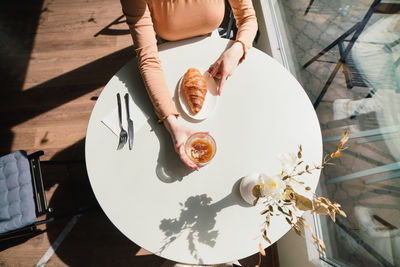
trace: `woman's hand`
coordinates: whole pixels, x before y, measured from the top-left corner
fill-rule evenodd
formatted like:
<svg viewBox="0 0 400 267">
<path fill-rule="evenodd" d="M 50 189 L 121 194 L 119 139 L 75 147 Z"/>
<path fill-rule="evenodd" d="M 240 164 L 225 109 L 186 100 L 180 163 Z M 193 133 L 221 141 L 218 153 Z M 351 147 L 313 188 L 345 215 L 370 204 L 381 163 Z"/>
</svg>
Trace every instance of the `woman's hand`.
<svg viewBox="0 0 400 267">
<path fill-rule="evenodd" d="M 232 75 L 236 68 L 238 64 L 240 59 L 243 55 L 243 49 L 241 43 L 236 42 L 221 55 L 214 65 L 214 66 L 209 68 L 210 77 L 214 77 L 220 80 L 218 88 L 218 95 L 220 95 L 224 84 L 228 77 Z"/>
<path fill-rule="evenodd" d="M 178 154 L 179 155 L 181 160 L 189 167 L 196 170 L 199 170 L 199 168 L 194 162 L 190 160 L 188 156 L 186 155 L 184 146 L 186 141 L 188 137 L 195 133 L 196 131 L 180 124 L 177 119 L 174 115 L 169 115 L 164 121 L 165 126 L 168 131 L 170 134 L 173 141 L 175 150 Z"/>
</svg>

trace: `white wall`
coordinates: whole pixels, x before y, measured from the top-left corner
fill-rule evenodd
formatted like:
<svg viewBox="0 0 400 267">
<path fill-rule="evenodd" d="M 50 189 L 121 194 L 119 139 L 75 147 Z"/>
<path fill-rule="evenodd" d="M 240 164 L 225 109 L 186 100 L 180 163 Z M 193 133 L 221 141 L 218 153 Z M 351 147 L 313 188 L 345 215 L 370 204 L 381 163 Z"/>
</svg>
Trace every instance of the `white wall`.
<svg viewBox="0 0 400 267">
<path fill-rule="evenodd" d="M 280 267 L 314 267 L 316 266 L 309 261 L 307 251 L 307 247 L 306 243 L 305 238 L 299 236 L 292 230 L 291 230 L 277 242 L 278 248 L 279 261 Z"/>
<path fill-rule="evenodd" d="M 258 49 L 271 56 L 272 54 L 267 29 L 265 17 L 261 3 L 259 0 L 253 0 L 253 5 L 256 12 L 258 27 L 260 34 L 259 38 L 257 42 L 254 46 Z"/>
</svg>

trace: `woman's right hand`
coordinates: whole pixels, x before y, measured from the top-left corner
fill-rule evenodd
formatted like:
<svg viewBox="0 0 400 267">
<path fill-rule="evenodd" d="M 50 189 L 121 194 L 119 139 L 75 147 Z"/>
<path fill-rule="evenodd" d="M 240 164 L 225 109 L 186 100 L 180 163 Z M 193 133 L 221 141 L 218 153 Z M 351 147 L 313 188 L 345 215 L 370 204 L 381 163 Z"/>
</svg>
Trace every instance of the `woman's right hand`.
<svg viewBox="0 0 400 267">
<path fill-rule="evenodd" d="M 243 49 L 241 43 L 235 42 L 232 46 L 222 53 L 222 54 L 213 66 L 209 68 L 208 72 L 210 73 L 210 77 L 214 77 L 220 80 L 218 87 L 218 95 L 221 95 L 222 89 L 226 81 L 234 72 L 239 63 L 240 59 L 243 55 Z"/>
<path fill-rule="evenodd" d="M 177 119 L 174 115 L 169 115 L 164 121 L 165 126 L 169 133 L 170 133 L 172 140 L 174 144 L 175 150 L 178 154 L 181 160 L 189 167 L 196 170 L 199 170 L 199 167 L 192 161 L 188 157 L 185 152 L 185 143 L 186 141 L 189 137 L 190 136 L 196 132 L 196 131 L 180 124 Z"/>
</svg>

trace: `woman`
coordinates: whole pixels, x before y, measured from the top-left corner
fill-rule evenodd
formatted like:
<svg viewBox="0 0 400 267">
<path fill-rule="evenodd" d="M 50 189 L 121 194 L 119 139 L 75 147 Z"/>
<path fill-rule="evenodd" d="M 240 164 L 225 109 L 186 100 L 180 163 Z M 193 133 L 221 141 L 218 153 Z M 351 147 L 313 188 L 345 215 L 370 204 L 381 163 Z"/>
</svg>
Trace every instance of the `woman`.
<svg viewBox="0 0 400 267">
<path fill-rule="evenodd" d="M 225 9 L 225 0 L 121 0 L 122 7 L 128 23 L 132 36 L 141 74 L 159 121 L 164 123 L 174 142 L 175 150 L 186 165 L 198 171 L 198 166 L 187 157 L 184 151 L 184 144 L 187 138 L 196 131 L 182 125 L 178 121 L 179 115 L 169 93 L 158 55 L 156 34 L 166 41 L 174 41 L 209 34 L 219 26 L 223 20 Z M 232 46 L 223 53 L 210 70 L 210 76 L 220 79 L 218 94 L 221 94 L 224 83 L 228 77 L 232 75 L 239 62 L 244 59 L 247 51 L 252 45 L 257 29 L 257 23 L 254 9 L 251 0 L 229 0 L 231 6 L 237 22 L 238 31 L 236 40 Z"/>
</svg>

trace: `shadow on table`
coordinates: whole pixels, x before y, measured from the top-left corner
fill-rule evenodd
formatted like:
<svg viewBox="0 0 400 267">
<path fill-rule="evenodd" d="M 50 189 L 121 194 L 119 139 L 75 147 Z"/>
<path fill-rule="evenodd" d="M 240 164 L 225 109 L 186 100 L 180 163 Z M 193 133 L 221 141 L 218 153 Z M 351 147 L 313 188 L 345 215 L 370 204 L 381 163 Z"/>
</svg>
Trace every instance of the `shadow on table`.
<svg viewBox="0 0 400 267">
<path fill-rule="evenodd" d="M 138 68 L 136 59 L 134 59 L 129 62 L 127 66 L 119 71 L 116 75 L 121 82 L 125 84 L 133 101 L 148 118 L 147 122 L 156 135 L 160 145 L 160 149 L 156 167 L 156 173 L 159 179 L 164 182 L 169 183 L 182 180 L 182 179 L 193 171 L 182 162 L 176 153 L 170 136 L 163 125 L 158 124 L 157 120 L 153 107 L 142 80 Z"/>
<path fill-rule="evenodd" d="M 217 213 L 223 209 L 235 205 L 239 205 L 245 207 L 251 207 L 240 196 L 239 190 L 240 178 L 234 185 L 230 194 L 215 203 L 212 203 L 213 199 L 206 194 L 198 195 L 189 197 L 181 206 L 182 206 L 179 217 L 164 219 L 160 222 L 159 228 L 164 232 L 165 236 L 164 243 L 157 253 L 159 255 L 172 243 L 179 238 L 186 236 L 188 243 L 188 248 L 192 256 L 201 264 L 203 263 L 203 259 L 197 254 L 196 244 L 200 243 L 214 248 L 219 231 L 214 229 L 216 222 Z"/>
</svg>

